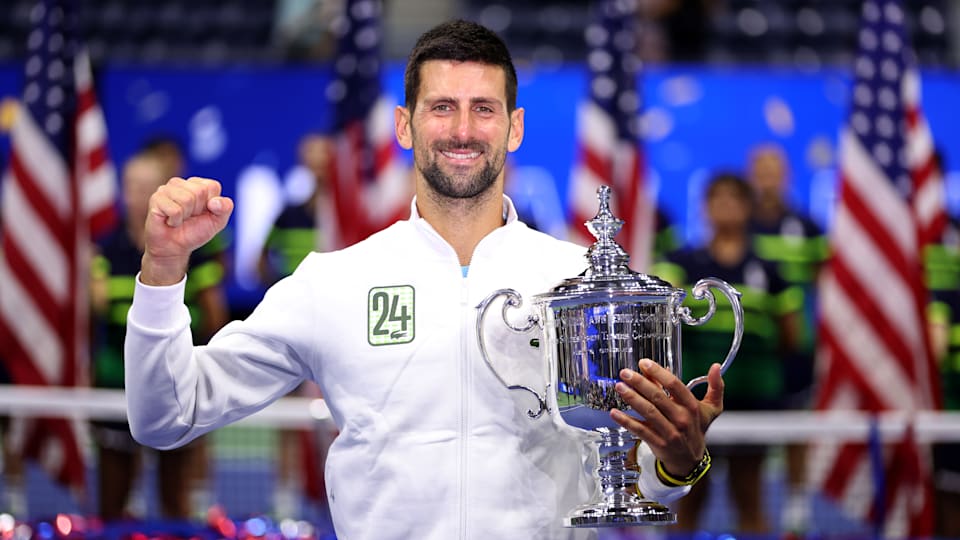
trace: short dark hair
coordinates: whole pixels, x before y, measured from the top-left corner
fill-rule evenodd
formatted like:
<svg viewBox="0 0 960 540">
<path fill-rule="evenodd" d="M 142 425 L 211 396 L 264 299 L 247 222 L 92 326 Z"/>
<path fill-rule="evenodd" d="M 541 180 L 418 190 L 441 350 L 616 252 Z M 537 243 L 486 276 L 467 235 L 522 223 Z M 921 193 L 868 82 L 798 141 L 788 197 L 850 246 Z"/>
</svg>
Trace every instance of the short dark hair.
<svg viewBox="0 0 960 540">
<path fill-rule="evenodd" d="M 511 112 L 516 109 L 517 83 L 516 71 L 507 46 L 497 34 L 480 24 L 463 20 L 452 20 L 436 26 L 422 35 L 417 41 L 408 59 L 404 79 L 405 106 L 413 111 L 417 99 L 421 81 L 421 67 L 425 62 L 433 60 L 443 60 L 463 62 L 476 62 L 501 67 L 505 73 L 507 109 Z"/>
<path fill-rule="evenodd" d="M 184 146 L 178 138 L 170 134 L 161 133 L 152 136 L 143 142 L 140 148 L 140 152 L 146 152 L 151 153 L 159 151 L 174 151 L 182 156 Z"/>
<path fill-rule="evenodd" d="M 723 171 L 715 174 L 711 177 L 706 190 L 705 197 L 708 200 L 714 196 L 719 188 L 725 186 L 730 186 L 735 192 L 737 196 L 748 203 L 752 201 L 753 194 L 751 186 L 738 173 L 727 171 Z"/>
</svg>

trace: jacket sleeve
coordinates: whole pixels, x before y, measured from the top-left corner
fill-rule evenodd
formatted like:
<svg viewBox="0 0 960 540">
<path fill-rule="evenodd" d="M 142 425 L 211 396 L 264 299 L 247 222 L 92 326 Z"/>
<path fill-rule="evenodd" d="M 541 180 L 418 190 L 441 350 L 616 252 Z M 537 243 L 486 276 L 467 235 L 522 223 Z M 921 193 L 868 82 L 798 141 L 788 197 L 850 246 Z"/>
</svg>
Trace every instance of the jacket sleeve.
<svg viewBox="0 0 960 540">
<path fill-rule="evenodd" d="M 644 497 L 663 503 L 668 503 L 677 500 L 689 493 L 691 486 L 673 487 L 663 484 L 659 479 L 656 472 L 656 457 L 645 443 L 637 446 L 637 462 L 641 472 L 638 482 L 638 489 Z"/>
<path fill-rule="evenodd" d="M 124 352 L 127 411 L 132 436 L 142 444 L 160 449 L 182 446 L 200 435 L 254 413 L 292 390 L 303 380 L 312 376 L 307 366 L 312 365 L 315 352 L 313 310 L 310 306 L 308 284 L 303 279 L 287 278 L 270 289 L 262 302 L 246 320 L 231 322 L 213 337 L 208 345 L 195 347 L 192 341 L 189 312 L 183 302 L 184 282 L 163 288 L 141 284 L 138 277 L 133 302 L 128 315 Z"/>
</svg>

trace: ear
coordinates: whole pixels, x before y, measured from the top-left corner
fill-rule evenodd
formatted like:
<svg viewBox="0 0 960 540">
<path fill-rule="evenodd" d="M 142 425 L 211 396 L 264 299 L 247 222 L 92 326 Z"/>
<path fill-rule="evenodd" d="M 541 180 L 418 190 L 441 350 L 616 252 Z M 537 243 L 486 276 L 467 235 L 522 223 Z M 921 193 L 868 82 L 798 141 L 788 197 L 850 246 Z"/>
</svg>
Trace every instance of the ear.
<svg viewBox="0 0 960 540">
<path fill-rule="evenodd" d="M 401 147 L 408 150 L 412 148 L 412 136 L 410 128 L 410 111 L 405 107 L 398 105 L 395 109 L 395 134 L 398 142 Z"/>
<path fill-rule="evenodd" d="M 514 152 L 519 148 L 523 139 L 524 131 L 524 108 L 517 108 L 511 113 L 510 122 L 510 132 L 508 136 L 508 152 Z"/>
</svg>

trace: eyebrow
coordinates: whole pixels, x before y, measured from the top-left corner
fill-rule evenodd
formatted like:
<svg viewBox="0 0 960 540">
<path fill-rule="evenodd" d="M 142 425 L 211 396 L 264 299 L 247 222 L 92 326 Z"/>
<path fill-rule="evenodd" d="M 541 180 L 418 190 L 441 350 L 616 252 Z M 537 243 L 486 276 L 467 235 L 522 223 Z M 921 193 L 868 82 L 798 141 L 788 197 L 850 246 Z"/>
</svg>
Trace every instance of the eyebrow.
<svg viewBox="0 0 960 540">
<path fill-rule="evenodd" d="M 484 104 L 493 104 L 501 107 L 505 107 L 505 103 L 497 98 L 487 97 L 473 97 L 468 100 L 471 105 Z M 426 103 L 430 103 L 447 102 L 456 103 L 460 100 L 449 96 L 442 96 L 432 97 L 425 96 L 423 101 Z"/>
</svg>

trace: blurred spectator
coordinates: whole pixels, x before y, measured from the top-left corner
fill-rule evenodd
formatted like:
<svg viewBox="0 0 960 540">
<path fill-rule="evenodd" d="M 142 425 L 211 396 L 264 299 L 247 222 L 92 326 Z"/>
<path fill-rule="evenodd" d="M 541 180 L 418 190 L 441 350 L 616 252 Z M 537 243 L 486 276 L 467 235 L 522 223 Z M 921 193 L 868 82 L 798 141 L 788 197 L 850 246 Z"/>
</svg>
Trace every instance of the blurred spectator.
<svg viewBox="0 0 960 540">
<path fill-rule="evenodd" d="M 761 259 L 774 265 L 780 278 L 803 292 L 803 313 L 798 319 L 800 333 L 795 353 L 784 360 L 785 406 L 792 409 L 807 409 L 810 405 L 816 343 L 816 285 L 818 272 L 827 255 L 827 241 L 823 233 L 815 223 L 792 208 L 787 199 L 789 184 L 789 164 L 784 150 L 773 142 L 756 146 L 749 154 L 748 176 L 754 195 L 754 209 L 750 227 L 754 252 Z M 780 524 L 785 530 L 798 532 L 808 527 L 810 498 L 806 488 L 806 445 L 800 443 L 787 445 L 786 455 L 788 494 Z"/>
<path fill-rule="evenodd" d="M 928 310 L 931 335 L 935 354 L 939 367 L 945 411 L 960 411 L 960 288 L 960 275 L 955 274 L 949 278 L 955 281 L 952 288 L 931 288 L 931 303 Z M 938 537 L 949 538 L 960 538 L 960 443 L 940 443 L 934 445 L 934 479 Z M 949 227 L 949 235 L 955 243 L 960 236 L 960 223 L 953 221 Z M 940 246 L 952 249 L 955 260 L 960 260 L 960 245 L 944 243 Z M 944 283 L 946 276 L 940 276 L 935 282 Z"/>
<path fill-rule="evenodd" d="M 169 165 L 153 154 L 141 153 L 126 162 L 122 172 L 124 221 L 116 231 L 104 239 L 94 260 L 91 275 L 91 298 L 96 327 L 92 360 L 94 386 L 105 388 L 124 388 L 123 345 L 127 311 L 132 300 L 133 286 L 143 252 L 144 232 L 149 196 L 168 179 Z M 126 422 L 97 421 L 93 423 L 93 436 L 98 448 L 98 475 L 99 515 L 105 520 L 117 520 L 127 515 L 127 507 L 140 463 L 140 446 L 133 440 Z M 194 339 L 204 342 L 227 321 L 227 305 L 221 285 L 223 268 L 216 259 L 216 253 L 201 250 L 191 259 L 187 282 L 187 302 L 191 312 Z M 156 453 L 161 512 L 165 518 L 189 519 L 198 501 L 191 500 L 196 481 L 205 482 L 205 477 L 197 478 L 198 461 L 205 459 L 202 438 L 180 449 Z"/>
<path fill-rule="evenodd" d="M 302 260 L 312 251 L 327 251 L 332 244 L 329 235 L 333 234 L 333 208 L 327 192 L 327 178 L 333 146 L 329 137 L 318 133 L 307 133 L 300 141 L 298 152 L 300 164 L 312 179 L 312 191 L 306 201 L 286 206 L 276 220 L 264 246 L 259 267 L 261 279 L 268 285 L 293 273 Z M 300 515 L 297 503 L 304 495 L 326 507 L 322 475 L 326 450 L 336 434 L 336 429 L 331 421 L 319 423 L 314 431 L 284 429 L 280 431 L 278 454 L 278 482 L 274 491 L 273 512 L 276 518 L 293 518 Z M 316 383 L 306 382 L 295 390 L 294 394 L 306 397 L 321 397 L 321 393 Z"/>
<path fill-rule="evenodd" d="M 696 279 L 712 276 L 725 280 L 741 292 L 744 315 L 744 337 L 735 361 L 725 377 L 725 410 L 775 410 L 782 406 L 784 357 L 796 347 L 798 316 L 802 300 L 801 291 L 782 280 L 771 264 L 760 259 L 753 251 L 748 230 L 752 199 L 750 186 L 736 174 L 722 173 L 712 177 L 706 192 L 706 212 L 713 233 L 705 247 L 674 252 L 653 266 L 653 273 L 674 284 L 689 289 Z M 763 464 L 768 451 L 765 445 L 717 446 L 714 454 L 717 459 L 725 459 L 729 467 L 729 488 L 734 500 L 738 521 L 734 523 L 733 530 L 749 533 L 768 533 L 770 528 L 765 518 L 761 495 Z M 691 334 L 683 340 L 683 379 L 687 380 L 706 373 L 710 365 L 721 360 L 723 352 L 729 349 L 734 326 L 727 302 L 721 298 L 717 302 L 718 314 L 707 325 L 685 329 Z M 702 482 L 693 488 L 690 494 L 678 502 L 678 527 L 687 531 L 696 531 L 711 482 Z M 690 305 L 696 312 L 703 308 Z"/>
<path fill-rule="evenodd" d="M 167 179 L 177 176 L 182 176 L 187 167 L 186 160 L 181 144 L 174 137 L 167 135 L 159 135 L 148 140 L 141 146 L 141 152 L 151 155 L 158 160 L 162 168 L 162 174 Z"/>
<path fill-rule="evenodd" d="M 930 245 L 924 247 L 923 257 L 927 289 L 936 293 L 960 288 L 960 222 L 955 218 L 951 218 L 942 234 L 939 243 Z M 934 168 L 931 174 L 938 174 L 945 178 L 944 157 L 941 149 L 936 149 L 933 154 L 933 162 Z"/>
<path fill-rule="evenodd" d="M 789 164 L 784 150 L 778 145 L 770 143 L 757 146 L 751 151 L 748 166 L 748 178 L 754 194 L 753 216 L 750 225 L 750 231 L 754 236 L 754 246 L 759 256 L 776 264 L 778 273 L 790 283 L 807 284 L 814 282 L 820 266 L 827 257 L 827 241 L 819 227 L 809 219 L 793 208 L 787 199 L 789 184 Z"/>
<path fill-rule="evenodd" d="M 960 411 L 960 221 L 952 218 L 943 233 L 940 244 L 926 246 L 924 252 L 926 284 L 931 295 L 931 301 L 928 311 L 931 340 L 940 371 L 945 411 Z M 934 480 L 936 508 L 936 536 L 944 538 L 960 538 L 960 443 L 942 443 L 934 445 Z M 945 174 L 943 154 L 939 150 L 934 153 L 935 174 Z"/>
<path fill-rule="evenodd" d="M 141 147 L 141 153 L 156 158 L 162 167 L 162 173 L 165 180 L 175 177 L 185 177 L 188 165 L 188 161 L 181 142 L 176 136 L 166 133 L 162 133 L 149 138 Z M 201 438 L 191 444 L 196 447 L 189 462 L 190 474 L 189 497 L 192 505 L 198 512 L 202 512 L 210 505 L 209 474 L 209 459 L 206 439 Z M 229 229 L 225 229 L 211 240 L 205 247 L 202 256 L 210 259 L 208 268 L 219 268 L 220 277 L 218 283 L 231 271 L 227 254 L 231 243 Z M 216 321 L 214 325 L 207 329 L 201 334 L 204 342 L 229 320 L 228 314 L 219 314 L 221 303 L 226 306 L 227 302 L 223 292 L 217 292 L 217 295 L 201 296 L 200 301 L 205 302 L 209 300 L 212 304 L 201 308 L 217 315 L 210 318 Z M 222 302 L 216 300 L 214 296 L 223 296 Z"/>
<path fill-rule="evenodd" d="M 292 273 L 306 255 L 313 251 L 322 251 L 331 248 L 330 237 L 332 224 L 327 222 L 332 218 L 333 209 L 327 189 L 327 179 L 332 150 L 332 141 L 325 135 L 311 133 L 304 136 L 299 142 L 298 155 L 300 163 L 312 181 L 310 194 L 305 201 L 286 205 L 275 221 L 264 245 L 259 268 L 261 280 L 268 285 Z"/>
</svg>

